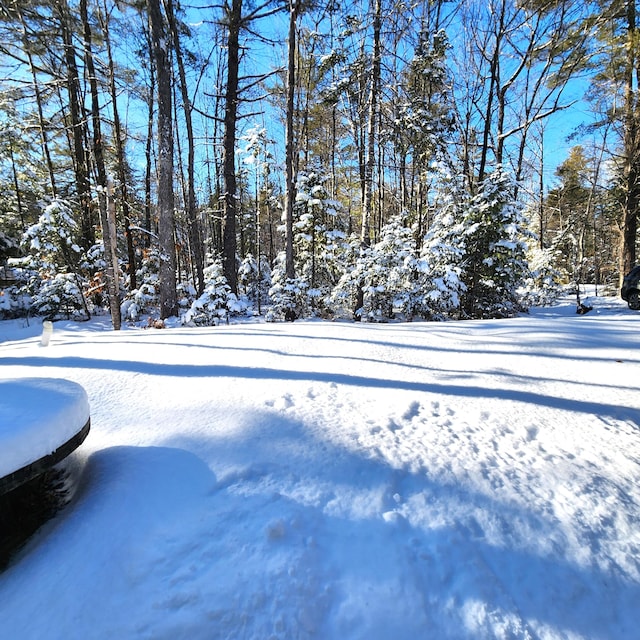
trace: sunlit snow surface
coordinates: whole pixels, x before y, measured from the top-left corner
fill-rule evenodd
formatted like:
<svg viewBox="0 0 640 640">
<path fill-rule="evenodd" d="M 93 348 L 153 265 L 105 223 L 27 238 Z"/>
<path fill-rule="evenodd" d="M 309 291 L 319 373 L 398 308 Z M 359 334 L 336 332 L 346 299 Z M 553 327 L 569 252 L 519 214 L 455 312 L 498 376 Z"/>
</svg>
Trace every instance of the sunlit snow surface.
<svg viewBox="0 0 640 640">
<path fill-rule="evenodd" d="M 315 322 L 239 324 L 207 329 L 181 328 L 111 331 L 103 318 L 87 324 L 57 323 L 49 348 L 39 348 L 39 328 L 16 321 L 0 323 L 0 377 L 43 376 L 76 380 L 88 391 L 93 429 L 76 456 L 85 457 L 80 489 L 73 503 L 40 531 L 0 579 L 0 637 L 26 640 L 82 638 L 383 640 L 508 638 L 637 639 L 640 629 L 640 316 L 616 299 L 592 298 L 593 312 L 578 317 L 574 301 L 512 320 L 381 325 Z"/>
</svg>

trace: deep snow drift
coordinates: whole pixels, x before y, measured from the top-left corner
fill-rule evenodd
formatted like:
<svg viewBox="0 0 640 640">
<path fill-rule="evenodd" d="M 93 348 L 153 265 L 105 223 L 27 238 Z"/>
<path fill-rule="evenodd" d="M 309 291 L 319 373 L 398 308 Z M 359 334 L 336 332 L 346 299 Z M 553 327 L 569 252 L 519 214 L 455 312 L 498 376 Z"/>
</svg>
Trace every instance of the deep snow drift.
<svg viewBox="0 0 640 640">
<path fill-rule="evenodd" d="M 18 321 L 0 323 L 0 377 L 49 376 L 81 382 L 90 397 L 92 432 L 74 457 L 82 469 L 79 491 L 70 505 L 44 526 L 0 577 L 0 637 L 26 640 L 84 638 L 223 639 L 321 639 L 638 638 L 640 615 L 640 317 L 616 299 L 597 298 L 593 312 L 578 317 L 572 302 L 512 320 L 381 325 L 311 322 L 230 325 L 218 328 L 108 331 L 106 321 L 56 324 L 50 347 L 39 347 L 39 327 Z"/>
</svg>

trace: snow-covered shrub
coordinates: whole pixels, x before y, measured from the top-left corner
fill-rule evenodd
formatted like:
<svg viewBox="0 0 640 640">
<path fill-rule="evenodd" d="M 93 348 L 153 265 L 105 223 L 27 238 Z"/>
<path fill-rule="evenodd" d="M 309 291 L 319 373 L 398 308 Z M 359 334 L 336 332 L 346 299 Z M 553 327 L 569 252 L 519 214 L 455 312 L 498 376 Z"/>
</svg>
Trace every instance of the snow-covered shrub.
<svg viewBox="0 0 640 640">
<path fill-rule="evenodd" d="M 87 316 L 93 308 L 92 302 L 85 299 L 85 291 L 88 287 L 88 281 L 81 265 L 87 260 L 85 254 L 75 241 L 80 229 L 74 219 L 72 210 L 66 202 L 56 199 L 46 206 L 37 223 L 28 228 L 23 236 L 22 245 L 31 253 L 31 266 L 38 271 L 38 279 L 32 279 L 28 285 L 32 300 L 32 311 L 52 319 L 63 317 Z"/>
<path fill-rule="evenodd" d="M 361 258 L 362 286 L 364 296 L 361 319 L 372 321 L 386 321 L 394 317 L 395 309 L 413 315 L 415 305 L 413 298 L 414 289 L 412 279 L 415 273 L 414 249 L 415 243 L 412 230 L 405 226 L 401 216 L 394 216 L 382 229 L 380 241 L 364 251 Z"/>
<path fill-rule="evenodd" d="M 449 180 L 449 192 L 442 194 L 438 212 L 424 242 L 417 265 L 420 297 L 419 312 L 423 317 L 433 320 L 455 319 L 459 317 L 462 296 L 466 289 L 461 276 L 465 253 L 462 218 L 465 199 L 461 189 L 456 185 L 455 180 Z"/>
<path fill-rule="evenodd" d="M 343 260 L 345 265 L 341 276 L 331 292 L 330 302 L 335 313 L 340 316 L 347 317 L 355 317 L 360 318 L 359 314 L 362 309 L 356 309 L 356 303 L 363 280 L 363 268 L 361 242 L 359 237 L 352 235 L 346 245 L 347 248 L 344 254 Z"/>
<path fill-rule="evenodd" d="M 269 322 L 284 320 L 291 321 L 306 316 L 308 312 L 307 283 L 299 277 L 292 280 L 286 277 L 285 258 L 285 252 L 279 252 L 272 274 L 272 286 L 269 292 L 271 307 L 264 318 Z"/>
<path fill-rule="evenodd" d="M 538 306 L 549 306 L 554 304 L 563 292 L 562 274 L 554 265 L 555 261 L 555 251 L 551 249 L 542 249 L 536 248 L 529 251 L 529 264 L 530 272 L 521 289 L 520 294 L 527 307 Z"/>
<path fill-rule="evenodd" d="M 185 310 L 189 308 L 197 295 L 196 289 L 190 281 L 182 281 L 177 283 L 176 287 L 177 299 L 179 309 Z"/>
<path fill-rule="evenodd" d="M 40 280 L 37 270 L 33 269 L 31 255 L 24 258 L 12 258 L 8 260 L 5 268 L 0 269 L 0 273 L 10 273 L 11 277 L 4 286 L 0 286 L 0 318 L 5 319 L 29 315 L 32 305 L 32 297 L 31 292 L 39 287 Z"/>
<path fill-rule="evenodd" d="M 267 260 L 265 256 L 261 256 L 260 261 L 260 270 L 258 270 L 258 262 L 252 254 L 248 254 L 242 261 L 238 271 L 238 282 L 239 294 L 245 296 L 248 302 L 256 308 L 268 300 L 268 293 L 271 286 L 271 271 Z"/>
<path fill-rule="evenodd" d="M 77 318 L 86 318 L 86 311 L 83 296 L 75 274 L 61 273 L 49 279 L 43 281 L 41 287 L 32 299 L 32 310 L 50 320 Z"/>
<path fill-rule="evenodd" d="M 104 247 L 102 243 L 96 243 L 83 256 L 79 266 L 82 274 L 85 274 L 84 293 L 88 303 L 94 311 L 107 310 L 109 306 L 108 302 L 107 267 L 104 255 Z M 118 273 L 118 281 L 120 282 L 121 273 Z"/>
<path fill-rule="evenodd" d="M 216 326 L 223 321 L 227 322 L 230 315 L 239 314 L 246 311 L 245 307 L 232 292 L 224 275 L 221 262 L 217 260 L 214 264 L 206 268 L 204 273 L 206 284 L 202 295 L 194 301 L 189 309 L 182 317 L 182 323 L 191 326 Z"/>
<path fill-rule="evenodd" d="M 79 232 L 78 226 L 74 219 L 71 209 L 67 203 L 61 200 L 54 200 L 44 210 L 37 223 L 28 228 L 23 237 L 22 243 L 36 259 L 41 270 L 47 272 L 52 276 L 56 273 L 64 271 L 77 271 L 83 257 L 82 249 L 78 245 L 75 240 Z"/>
<path fill-rule="evenodd" d="M 156 247 L 146 250 L 140 265 L 136 272 L 136 276 L 139 286 L 126 294 L 121 303 L 121 312 L 123 320 L 138 321 L 143 314 L 152 314 L 159 306 L 159 251 Z"/>
<path fill-rule="evenodd" d="M 140 287 L 127 293 L 121 304 L 121 314 L 123 319 L 131 321 L 139 320 L 144 313 L 149 313 L 153 307 L 157 307 L 158 303 L 158 296 L 156 286 L 150 283 L 143 283 Z"/>
</svg>

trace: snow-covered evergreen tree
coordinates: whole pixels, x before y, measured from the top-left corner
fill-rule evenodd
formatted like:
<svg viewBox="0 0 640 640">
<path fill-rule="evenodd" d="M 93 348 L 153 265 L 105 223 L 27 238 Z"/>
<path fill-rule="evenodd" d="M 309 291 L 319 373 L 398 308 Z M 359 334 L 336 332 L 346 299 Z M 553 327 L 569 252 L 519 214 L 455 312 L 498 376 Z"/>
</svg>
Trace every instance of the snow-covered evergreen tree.
<svg viewBox="0 0 640 640">
<path fill-rule="evenodd" d="M 78 285 L 78 281 L 74 274 L 66 273 L 59 273 L 50 278 L 43 281 L 41 286 L 32 298 L 32 311 L 50 320 L 77 318 L 86 319 L 87 312 L 82 292 Z"/>
<path fill-rule="evenodd" d="M 359 237 L 354 234 L 349 237 L 348 241 L 344 242 L 343 262 L 344 266 L 342 273 L 331 293 L 330 300 L 330 306 L 335 314 L 344 317 L 350 317 L 354 316 L 354 305 L 361 285 L 363 280 L 363 268 L 361 242 Z M 358 309 L 356 313 L 357 318 L 360 318 L 359 314 L 362 310 Z"/>
<path fill-rule="evenodd" d="M 437 215 L 425 239 L 417 265 L 420 297 L 418 309 L 421 315 L 429 319 L 438 320 L 459 318 L 462 296 L 467 288 L 461 279 L 465 254 L 464 227 L 462 220 L 468 198 L 464 195 L 464 191 L 454 178 L 446 176 L 444 182 L 447 190 L 442 194 Z"/>
<path fill-rule="evenodd" d="M 224 274 L 221 261 L 217 259 L 213 264 L 206 268 L 204 272 L 206 285 L 202 295 L 192 303 L 191 307 L 182 317 L 182 323 L 191 326 L 215 326 L 228 321 L 229 316 L 246 312 L 246 306 L 242 305 L 235 294 L 233 294 Z"/>
<path fill-rule="evenodd" d="M 28 228 L 23 236 L 22 243 L 34 257 L 41 270 L 52 277 L 56 272 L 76 272 L 83 255 L 82 249 L 78 246 L 76 239 L 79 233 L 79 228 L 74 219 L 70 206 L 64 200 L 55 200 L 46 206 L 37 223 Z"/>
<path fill-rule="evenodd" d="M 401 154 L 410 154 L 416 167 L 420 167 L 420 180 L 436 169 L 435 163 L 447 155 L 446 144 L 455 121 L 454 111 L 450 88 L 451 84 L 446 62 L 446 55 L 450 47 L 446 33 L 442 29 L 433 33 L 423 29 L 420 34 L 413 58 L 408 65 L 402 82 L 403 98 L 395 106 L 395 116 L 390 124 L 388 133 Z"/>
<path fill-rule="evenodd" d="M 90 312 L 83 290 L 87 282 L 81 272 L 81 263 L 86 257 L 76 242 L 79 229 L 69 205 L 62 200 L 56 199 L 46 206 L 37 223 L 28 228 L 22 239 L 23 246 L 27 247 L 32 256 L 31 265 L 39 272 L 39 279 L 31 282 L 31 292 L 34 311 L 50 318 L 80 316 L 88 317 Z"/>
<path fill-rule="evenodd" d="M 528 274 L 525 238 L 529 235 L 519 204 L 513 199 L 514 187 L 511 177 L 500 167 L 485 178 L 476 194 L 472 199 L 463 219 L 462 241 L 464 245 L 464 258 L 461 276 L 466 288 L 462 298 L 462 309 L 465 316 L 470 318 L 511 317 L 525 308 L 517 292 Z"/>
<path fill-rule="evenodd" d="M 555 248 L 540 249 L 536 247 L 530 250 L 528 256 L 530 272 L 522 287 L 521 296 L 527 306 L 549 306 L 555 303 L 563 290 L 561 271 L 554 266 L 558 262 Z"/>
<path fill-rule="evenodd" d="M 33 263 L 33 257 L 30 255 L 23 258 L 11 258 L 7 261 L 6 268 L 8 272 L 3 268 L 0 272 L 11 277 L 10 283 L 0 289 L 0 318 L 10 318 L 28 315 L 32 309 L 32 293 L 38 291 L 41 281 L 38 272 Z"/>
<path fill-rule="evenodd" d="M 345 233 L 339 226 L 341 204 L 330 198 L 324 186 L 326 179 L 318 172 L 302 172 L 298 177 L 295 208 L 294 241 L 295 271 L 298 277 L 305 285 L 308 308 L 311 313 L 324 316 L 329 313 L 331 291 L 337 283 L 344 270 L 344 259 L 346 251 Z"/>
<path fill-rule="evenodd" d="M 159 306 L 159 251 L 157 247 L 153 247 L 145 251 L 143 258 L 136 272 L 138 287 L 128 292 L 121 303 L 121 313 L 124 320 L 134 321 L 139 320 L 142 315 L 153 313 Z"/>
<path fill-rule="evenodd" d="M 359 287 L 363 293 L 363 307 L 355 312 L 361 320 L 372 321 L 389 321 L 397 311 L 413 316 L 415 312 L 415 302 L 413 294 L 415 284 L 416 262 L 414 257 L 415 245 L 413 230 L 405 226 L 402 215 L 393 217 L 382 229 L 380 242 L 361 251 L 356 242 L 352 246 L 352 253 L 357 255 L 352 268 L 347 269 L 334 289 L 331 299 L 341 304 L 342 309 L 352 308 Z"/>
<path fill-rule="evenodd" d="M 260 257 L 260 266 L 256 258 L 251 254 L 247 254 L 241 263 L 238 272 L 238 277 L 239 295 L 246 298 L 249 304 L 257 310 L 261 310 L 261 305 L 268 300 L 268 293 L 271 286 L 271 271 L 267 259 L 264 255 Z"/>
<path fill-rule="evenodd" d="M 308 312 L 307 284 L 300 276 L 292 280 L 286 277 L 286 257 L 285 252 L 279 252 L 272 273 L 272 286 L 268 293 L 271 301 L 271 307 L 266 315 L 266 320 L 270 322 L 281 320 L 291 321 L 307 316 Z"/>
<path fill-rule="evenodd" d="M 415 243 L 412 229 L 405 226 L 402 215 L 394 216 L 382 229 L 380 241 L 364 252 L 364 276 L 363 280 L 364 302 L 362 318 L 376 321 L 392 319 L 396 311 L 414 313 L 413 288 Z"/>
</svg>

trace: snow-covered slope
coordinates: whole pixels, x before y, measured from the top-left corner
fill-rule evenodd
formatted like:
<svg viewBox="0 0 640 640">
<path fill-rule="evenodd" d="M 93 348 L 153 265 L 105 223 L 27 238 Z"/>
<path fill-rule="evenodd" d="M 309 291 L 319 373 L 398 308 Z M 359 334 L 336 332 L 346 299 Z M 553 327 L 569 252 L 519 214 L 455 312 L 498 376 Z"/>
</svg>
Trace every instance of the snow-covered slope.
<svg viewBox="0 0 640 640">
<path fill-rule="evenodd" d="M 0 637 L 28 640 L 80 638 L 229 639 L 322 639 L 638 638 L 640 591 L 640 318 L 614 299 L 597 299 L 593 312 L 578 317 L 569 303 L 513 320 L 380 325 L 310 322 L 232 325 L 219 328 L 105 331 L 99 320 L 86 325 L 58 323 L 48 349 L 38 348 L 37 330 L 0 322 L 0 376 L 59 376 L 77 381 L 89 392 L 93 430 L 77 454 L 85 461 L 80 490 L 72 503 L 40 531 L 0 579 Z"/>
</svg>

